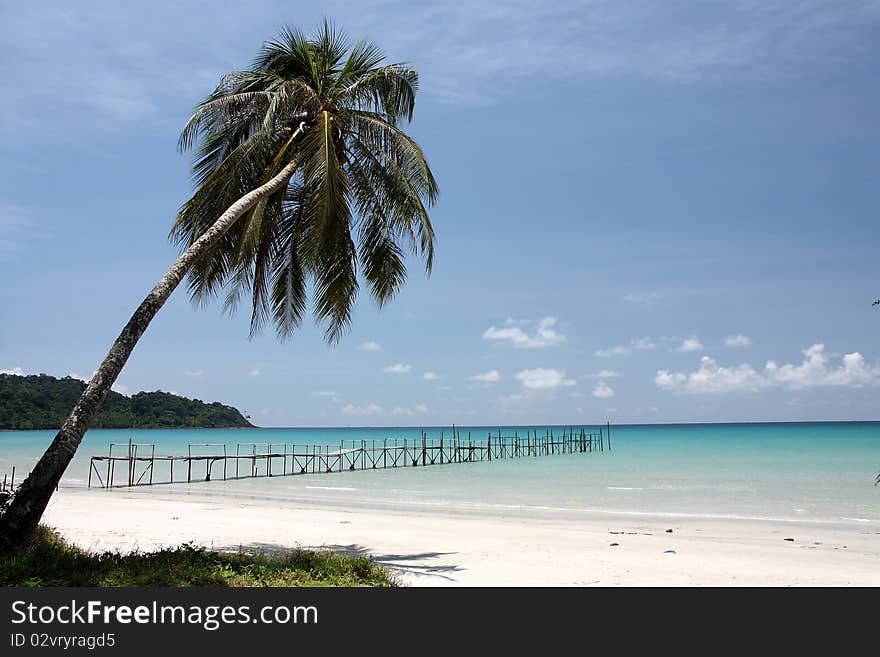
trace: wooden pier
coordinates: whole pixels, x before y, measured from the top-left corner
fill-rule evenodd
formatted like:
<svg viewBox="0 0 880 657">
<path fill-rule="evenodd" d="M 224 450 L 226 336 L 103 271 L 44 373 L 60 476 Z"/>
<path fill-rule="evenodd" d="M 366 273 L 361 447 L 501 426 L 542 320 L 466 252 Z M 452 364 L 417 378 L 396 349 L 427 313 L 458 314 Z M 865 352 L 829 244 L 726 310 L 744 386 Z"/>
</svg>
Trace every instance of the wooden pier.
<svg viewBox="0 0 880 657">
<path fill-rule="evenodd" d="M 13 466 L 10 473 L 4 474 L 0 483 L 0 492 L 12 492 L 15 490 L 16 468 Z"/>
<path fill-rule="evenodd" d="M 589 428 L 546 429 L 542 435 L 536 430 L 506 435 L 489 433 L 485 438 L 477 438 L 454 429 L 448 437 L 441 431 L 439 438 L 428 438 L 425 432 L 415 439 L 343 440 L 338 446 L 325 444 L 236 443 L 234 455 L 223 443 L 189 444 L 186 455 L 157 455 L 155 444 L 135 443 L 110 443 L 108 455 L 91 457 L 88 484 L 107 488 L 203 481 L 312 474 L 405 467 L 419 467 L 568 454 L 600 452 L 611 449 L 611 426 L 607 422 L 605 427 Z M 156 477 L 157 465 L 167 464 L 167 480 Z M 179 466 L 175 480 L 175 464 Z"/>
</svg>

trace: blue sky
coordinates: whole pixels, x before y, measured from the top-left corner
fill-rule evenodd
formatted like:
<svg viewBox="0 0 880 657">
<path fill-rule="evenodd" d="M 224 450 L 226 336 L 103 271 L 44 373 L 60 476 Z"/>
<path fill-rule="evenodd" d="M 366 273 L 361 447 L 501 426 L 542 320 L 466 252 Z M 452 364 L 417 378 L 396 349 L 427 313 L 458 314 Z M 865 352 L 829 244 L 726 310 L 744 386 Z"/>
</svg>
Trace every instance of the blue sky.
<svg viewBox="0 0 880 657">
<path fill-rule="evenodd" d="M 162 389 L 237 405 L 263 426 L 306 426 L 790 420 L 880 418 L 880 310 L 869 303 L 880 296 L 878 257 L 880 2 L 794 2 L 470 2 L 452 8 L 421 2 L 311 3 L 279 2 L 3 2 L 4 111 L 0 116 L 0 370 L 89 376 L 136 305 L 177 254 L 166 238 L 177 208 L 190 194 L 187 158 L 175 152 L 177 134 L 192 107 L 227 70 L 246 66 L 261 44 L 286 23 L 310 28 L 329 15 L 353 35 L 374 37 L 395 61 L 410 61 L 423 75 L 412 132 L 424 147 L 442 188 L 433 216 L 438 235 L 436 270 L 428 280 L 413 262 L 409 284 L 393 304 L 379 313 L 363 295 L 350 333 L 334 348 L 310 325 L 285 344 L 268 334 L 249 340 L 247 314 L 226 317 L 219 304 L 198 310 L 180 289 L 150 327 L 118 381 L 121 391 Z"/>
</svg>

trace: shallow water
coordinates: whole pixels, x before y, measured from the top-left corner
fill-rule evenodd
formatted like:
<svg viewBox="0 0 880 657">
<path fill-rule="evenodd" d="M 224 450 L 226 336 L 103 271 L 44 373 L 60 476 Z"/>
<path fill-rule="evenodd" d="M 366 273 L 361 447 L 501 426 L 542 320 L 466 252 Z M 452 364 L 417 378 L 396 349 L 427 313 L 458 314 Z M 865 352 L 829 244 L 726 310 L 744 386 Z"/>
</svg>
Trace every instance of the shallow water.
<svg viewBox="0 0 880 657">
<path fill-rule="evenodd" d="M 223 497 L 260 497 L 294 504 L 331 502 L 339 505 L 368 503 L 435 508 L 503 511 L 550 509 L 566 512 L 606 512 L 697 517 L 757 518 L 864 524 L 868 529 L 880 524 L 880 488 L 873 485 L 880 467 L 880 423 L 776 423 L 766 424 L 635 425 L 611 427 L 613 448 L 609 451 L 429 467 L 206 482 L 161 487 L 166 491 Z M 328 444 L 338 447 L 341 440 L 375 440 L 418 437 L 420 428 L 346 428 L 340 429 L 90 430 L 63 480 L 63 487 L 84 487 L 88 476 L 88 456 L 106 454 L 109 442 L 155 443 L 157 454 L 185 454 L 190 443 L 225 443 L 229 454 L 235 453 L 237 443 Z M 0 477 L 17 466 L 17 479 L 30 468 L 54 436 L 53 431 L 0 432 Z M 490 430 L 497 435 L 498 428 L 462 427 L 459 433 L 483 440 Z M 167 464 L 156 464 L 156 479 L 167 480 Z M 503 427 L 503 435 L 524 434 L 526 427 Z M 439 437 L 441 428 L 426 428 L 429 437 Z M 203 454 L 218 448 L 201 448 Z"/>
</svg>

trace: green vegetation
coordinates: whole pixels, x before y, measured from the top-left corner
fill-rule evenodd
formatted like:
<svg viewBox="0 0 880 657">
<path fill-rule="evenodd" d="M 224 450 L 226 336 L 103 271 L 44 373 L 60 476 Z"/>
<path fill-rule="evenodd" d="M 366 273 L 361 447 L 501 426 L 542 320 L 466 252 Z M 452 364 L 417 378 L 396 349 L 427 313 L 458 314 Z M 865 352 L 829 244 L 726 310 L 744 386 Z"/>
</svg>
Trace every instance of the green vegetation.
<svg viewBox="0 0 880 657">
<path fill-rule="evenodd" d="M 130 397 L 111 391 L 101 406 L 92 426 L 96 428 L 206 428 L 253 427 L 237 409 L 216 402 L 206 403 L 159 391 L 138 393 Z M 86 387 L 86 383 L 71 377 L 60 379 L 43 374 L 26 376 L 0 374 L 0 430 L 56 429 L 60 427 Z"/>
<path fill-rule="evenodd" d="M 329 551 L 292 550 L 281 554 L 257 554 L 216 552 L 186 544 L 152 553 L 89 553 L 66 543 L 52 530 L 41 525 L 30 548 L 16 555 L 0 555 L 0 586 L 84 586 L 107 587 L 125 586 L 146 587 L 231 587 L 364 586 L 387 587 L 397 585 L 388 569 L 373 563 L 368 557 L 356 557 Z"/>
</svg>

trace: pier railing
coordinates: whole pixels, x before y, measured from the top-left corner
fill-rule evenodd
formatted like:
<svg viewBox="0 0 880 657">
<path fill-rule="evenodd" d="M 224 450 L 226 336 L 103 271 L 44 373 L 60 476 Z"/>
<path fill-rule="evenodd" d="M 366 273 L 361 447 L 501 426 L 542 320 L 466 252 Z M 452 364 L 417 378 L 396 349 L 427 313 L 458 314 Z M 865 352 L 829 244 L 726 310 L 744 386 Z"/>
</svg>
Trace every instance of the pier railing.
<svg viewBox="0 0 880 657">
<path fill-rule="evenodd" d="M 597 428 L 573 427 L 564 430 L 548 429 L 542 434 L 535 430 L 528 430 L 524 436 L 517 431 L 510 435 L 488 433 L 487 438 L 477 438 L 454 429 L 450 436 L 429 437 L 423 431 L 419 437 L 371 440 L 342 440 L 339 445 L 271 443 L 236 443 L 234 455 L 223 443 L 188 444 L 187 455 L 156 455 L 156 444 L 134 443 L 111 443 L 107 455 L 91 457 L 88 484 L 107 488 L 203 481 L 298 475 L 406 467 L 419 467 L 568 454 L 600 452 L 611 449 L 611 426 Z M 156 479 L 156 465 L 167 464 L 168 479 Z M 186 472 L 175 479 L 175 463 Z"/>
</svg>

